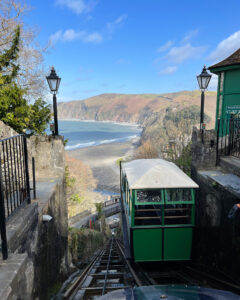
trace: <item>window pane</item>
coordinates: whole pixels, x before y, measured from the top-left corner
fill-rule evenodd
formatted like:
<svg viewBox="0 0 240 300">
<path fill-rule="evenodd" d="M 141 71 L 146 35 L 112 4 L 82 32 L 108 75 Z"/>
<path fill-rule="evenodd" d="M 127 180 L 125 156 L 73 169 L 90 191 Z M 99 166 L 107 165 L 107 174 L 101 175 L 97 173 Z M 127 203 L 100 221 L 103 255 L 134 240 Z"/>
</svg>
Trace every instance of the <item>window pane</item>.
<svg viewBox="0 0 240 300">
<path fill-rule="evenodd" d="M 166 194 L 167 194 L 166 198 L 167 202 L 173 202 L 188 201 L 192 201 L 191 190 L 192 189 L 168 189 Z"/>
<path fill-rule="evenodd" d="M 162 225 L 162 213 L 163 205 L 157 205 L 136 205 L 135 208 L 135 226 Z"/>
<path fill-rule="evenodd" d="M 141 191 L 137 191 L 137 202 L 141 203 L 142 202 L 161 202 L 162 200 L 162 195 L 161 190 L 145 190 L 143 191 L 139 190 Z"/>
</svg>

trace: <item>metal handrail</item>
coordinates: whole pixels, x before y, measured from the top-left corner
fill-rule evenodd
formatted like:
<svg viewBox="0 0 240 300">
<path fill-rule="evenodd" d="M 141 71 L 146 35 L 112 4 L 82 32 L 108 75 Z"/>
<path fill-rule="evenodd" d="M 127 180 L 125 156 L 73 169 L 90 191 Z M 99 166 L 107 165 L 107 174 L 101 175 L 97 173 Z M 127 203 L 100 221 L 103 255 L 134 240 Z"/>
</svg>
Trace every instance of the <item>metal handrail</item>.
<svg viewBox="0 0 240 300">
<path fill-rule="evenodd" d="M 240 119 L 235 117 L 232 114 L 230 119 L 218 119 L 217 124 L 217 133 L 216 154 L 216 165 L 218 165 L 221 156 L 230 156 L 240 157 Z"/>
<path fill-rule="evenodd" d="M 8 255 L 7 250 L 6 227 L 6 221 L 14 214 L 17 209 L 25 203 L 31 204 L 30 187 L 29 176 L 28 161 L 27 140 L 25 135 L 21 134 L 20 135 L 14 136 L 0 140 L 0 217 L 1 215 L 0 227 L 2 243 L 2 249 L 3 259 L 7 259 Z"/>
</svg>

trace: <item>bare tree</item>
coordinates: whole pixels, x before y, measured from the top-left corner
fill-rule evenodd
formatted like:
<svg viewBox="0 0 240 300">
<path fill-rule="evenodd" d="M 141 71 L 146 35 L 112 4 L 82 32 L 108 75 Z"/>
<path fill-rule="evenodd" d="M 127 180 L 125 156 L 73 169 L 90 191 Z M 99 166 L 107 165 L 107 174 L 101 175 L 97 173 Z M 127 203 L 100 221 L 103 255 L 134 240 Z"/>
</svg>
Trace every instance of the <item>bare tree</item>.
<svg viewBox="0 0 240 300">
<path fill-rule="evenodd" d="M 135 155 L 135 159 L 141 159 L 145 158 L 147 159 L 154 158 L 158 158 L 159 156 L 157 149 L 154 146 L 150 140 L 148 140 L 144 142 L 143 143 L 136 151 Z"/>
<path fill-rule="evenodd" d="M 46 88 L 43 65 L 43 55 L 47 48 L 48 47 L 42 48 L 35 42 L 35 39 L 37 32 L 36 28 L 27 28 L 23 21 L 23 16 L 30 11 L 30 7 L 24 1 L 18 0 L 0 0 L 0 52 L 1 52 L 8 48 L 12 39 L 13 33 L 17 26 L 20 26 L 21 30 L 21 43 L 18 62 L 20 66 L 20 71 L 17 80 L 18 84 L 23 88 L 27 90 L 27 96 L 30 101 L 32 98 L 36 99 L 44 96 Z"/>
</svg>

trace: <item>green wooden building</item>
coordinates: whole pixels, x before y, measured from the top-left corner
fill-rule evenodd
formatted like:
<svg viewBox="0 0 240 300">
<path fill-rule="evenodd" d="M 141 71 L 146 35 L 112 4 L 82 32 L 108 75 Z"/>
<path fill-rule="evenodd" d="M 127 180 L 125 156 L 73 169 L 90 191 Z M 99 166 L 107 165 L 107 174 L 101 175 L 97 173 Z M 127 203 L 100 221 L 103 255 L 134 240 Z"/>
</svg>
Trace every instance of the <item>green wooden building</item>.
<svg viewBox="0 0 240 300">
<path fill-rule="evenodd" d="M 240 49 L 239 49 L 227 58 L 220 62 L 209 67 L 208 69 L 214 74 L 218 75 L 217 101 L 216 110 L 216 128 L 217 130 L 218 120 L 220 120 L 222 125 L 225 120 L 230 119 L 231 115 L 235 117 L 240 117 Z"/>
</svg>

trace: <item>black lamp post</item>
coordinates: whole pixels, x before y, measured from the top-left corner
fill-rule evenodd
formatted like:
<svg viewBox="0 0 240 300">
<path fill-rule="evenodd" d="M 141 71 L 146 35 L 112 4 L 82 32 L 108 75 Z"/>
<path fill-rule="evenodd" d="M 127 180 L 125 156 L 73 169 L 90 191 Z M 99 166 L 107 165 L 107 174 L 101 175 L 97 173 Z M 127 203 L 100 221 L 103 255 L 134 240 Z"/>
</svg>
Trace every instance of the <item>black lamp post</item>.
<svg viewBox="0 0 240 300">
<path fill-rule="evenodd" d="M 207 71 L 206 66 L 204 66 L 202 71 L 200 75 L 197 76 L 198 83 L 201 90 L 202 91 L 201 96 L 201 104 L 200 121 L 200 127 L 202 135 L 202 143 L 203 141 L 203 132 L 205 128 L 204 123 L 204 97 L 205 97 L 204 93 L 205 89 L 207 89 L 209 83 L 211 78 L 211 76 Z"/>
<path fill-rule="evenodd" d="M 50 90 L 53 94 L 53 102 L 54 120 L 54 135 L 57 136 L 59 135 L 58 130 L 58 125 L 57 108 L 57 101 L 56 94 L 58 91 L 59 86 L 60 84 L 61 78 L 57 76 L 56 72 L 54 68 L 55 67 L 52 67 L 50 75 L 46 77 Z"/>
</svg>

